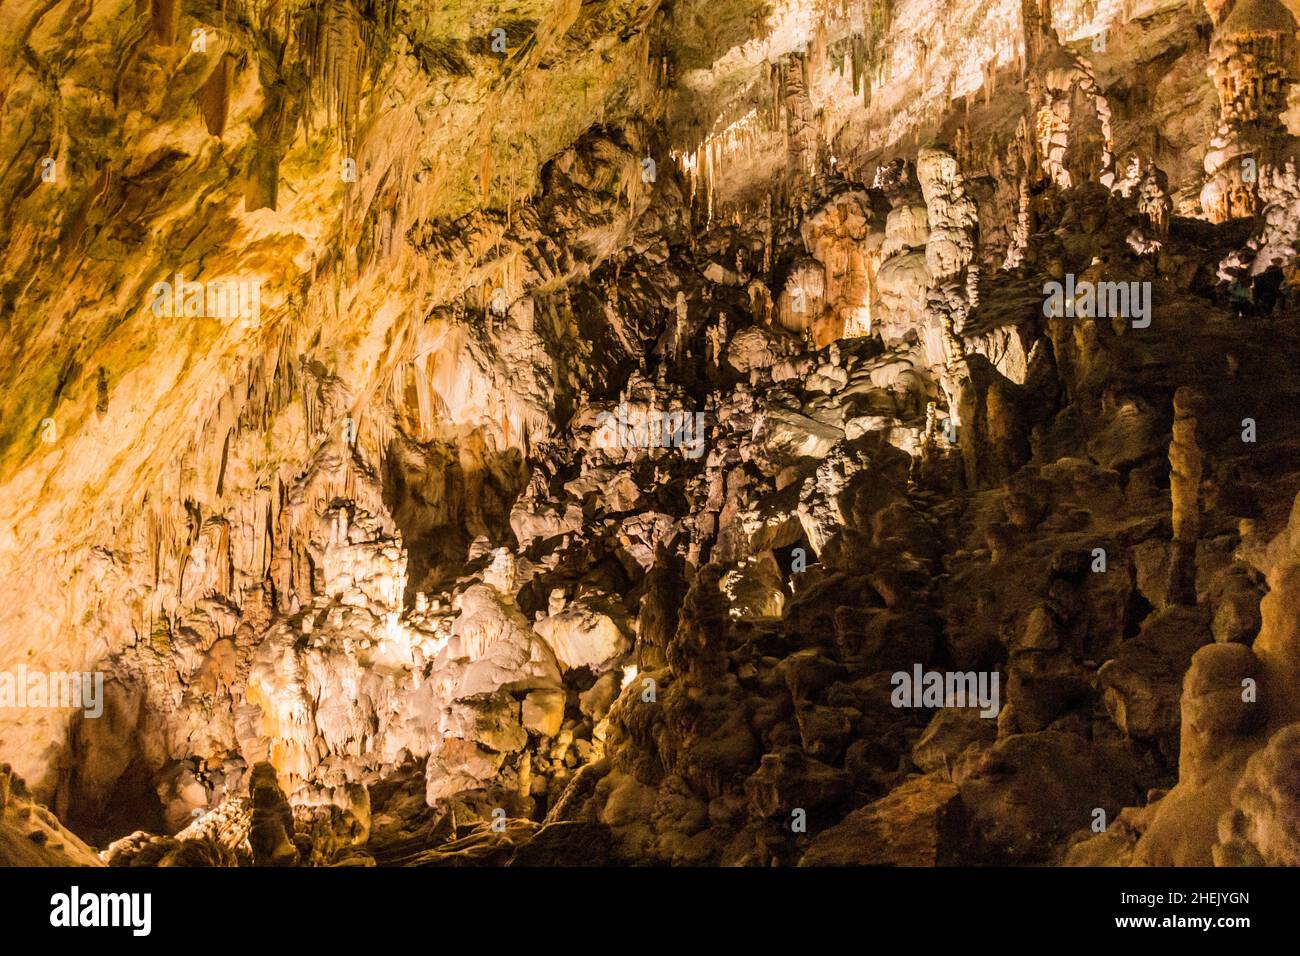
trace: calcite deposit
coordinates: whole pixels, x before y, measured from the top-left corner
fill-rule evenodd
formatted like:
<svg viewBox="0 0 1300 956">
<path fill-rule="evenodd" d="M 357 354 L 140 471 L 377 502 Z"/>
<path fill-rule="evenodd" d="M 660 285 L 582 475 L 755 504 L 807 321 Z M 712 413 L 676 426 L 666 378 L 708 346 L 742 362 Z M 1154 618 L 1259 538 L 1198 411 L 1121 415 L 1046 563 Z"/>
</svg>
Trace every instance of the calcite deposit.
<svg viewBox="0 0 1300 956">
<path fill-rule="evenodd" d="M 1300 865 L 1300 207 L 1297 0 L 674 0 L 240 0 L 211 4 L 15 0 L 0 25 L 0 863 L 102 866 Z"/>
</svg>

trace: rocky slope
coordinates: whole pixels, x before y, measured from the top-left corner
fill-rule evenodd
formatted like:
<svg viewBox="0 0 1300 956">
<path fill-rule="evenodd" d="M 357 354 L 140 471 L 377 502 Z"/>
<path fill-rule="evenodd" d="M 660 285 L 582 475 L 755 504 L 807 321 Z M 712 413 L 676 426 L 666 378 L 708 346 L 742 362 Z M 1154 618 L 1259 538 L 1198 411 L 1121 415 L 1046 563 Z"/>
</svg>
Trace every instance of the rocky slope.
<svg viewBox="0 0 1300 956">
<path fill-rule="evenodd" d="M 38 4 L 23 0 L 0 28 L 0 319 L 0 759 L 0 861 L 127 865 L 804 864 L 1300 864 L 1300 429 L 1297 325 L 1296 18 L 1279 0 L 1197 2 L 540 0 Z M 101 673 L 103 695 L 92 709 L 6 699 L 3 676 Z M 948 683 L 936 698 L 899 692 L 929 673 Z"/>
</svg>

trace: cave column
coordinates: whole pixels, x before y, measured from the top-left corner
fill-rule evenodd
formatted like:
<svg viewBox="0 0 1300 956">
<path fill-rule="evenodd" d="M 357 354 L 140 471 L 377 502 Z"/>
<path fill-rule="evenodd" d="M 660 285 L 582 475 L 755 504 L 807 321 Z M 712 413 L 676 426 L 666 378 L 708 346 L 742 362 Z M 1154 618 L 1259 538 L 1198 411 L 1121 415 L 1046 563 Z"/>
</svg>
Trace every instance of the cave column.
<svg viewBox="0 0 1300 956">
<path fill-rule="evenodd" d="M 1202 210 L 1212 223 L 1256 214 L 1260 209 L 1259 182 L 1266 168 L 1279 166 L 1289 135 L 1279 116 L 1287 109 L 1287 93 L 1293 81 L 1291 70 L 1295 54 L 1296 20 L 1279 0 L 1221 0 L 1206 3 L 1216 28 L 1210 44 L 1208 69 L 1218 96 L 1221 120 L 1203 160 L 1207 178 L 1200 194 Z"/>
</svg>

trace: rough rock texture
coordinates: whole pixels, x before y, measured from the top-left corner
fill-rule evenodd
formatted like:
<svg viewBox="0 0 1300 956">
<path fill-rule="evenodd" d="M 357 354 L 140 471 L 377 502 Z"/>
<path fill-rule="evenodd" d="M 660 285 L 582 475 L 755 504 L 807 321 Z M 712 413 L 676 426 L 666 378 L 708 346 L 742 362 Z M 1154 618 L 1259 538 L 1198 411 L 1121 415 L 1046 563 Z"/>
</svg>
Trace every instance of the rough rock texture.
<svg viewBox="0 0 1300 956">
<path fill-rule="evenodd" d="M 16 776 L 9 765 L 3 763 L 0 767 L 0 861 L 9 866 L 40 867 L 94 866 L 103 865 L 93 850 L 68 830 L 46 807 L 33 802 L 22 779 Z"/>
</svg>

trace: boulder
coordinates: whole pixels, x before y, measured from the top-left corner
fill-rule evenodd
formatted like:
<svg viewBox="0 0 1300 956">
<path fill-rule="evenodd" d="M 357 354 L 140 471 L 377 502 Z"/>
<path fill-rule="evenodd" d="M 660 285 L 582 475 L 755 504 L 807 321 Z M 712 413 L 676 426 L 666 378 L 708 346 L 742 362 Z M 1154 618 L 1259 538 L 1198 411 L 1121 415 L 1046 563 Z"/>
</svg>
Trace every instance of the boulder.
<svg viewBox="0 0 1300 956">
<path fill-rule="evenodd" d="M 758 770 L 744 782 L 751 813 L 762 818 L 780 817 L 788 821 L 795 810 L 803 810 L 811 819 L 817 810 L 841 800 L 847 795 L 850 784 L 850 775 L 806 755 L 797 748 L 786 748 L 763 756 Z"/>
<path fill-rule="evenodd" d="M 911 755 L 913 762 L 927 774 L 941 772 L 956 780 L 959 767 L 973 759 L 980 751 L 994 743 L 997 733 L 995 722 L 980 716 L 978 710 L 970 708 L 942 708 L 936 712 L 923 734 L 913 747 Z"/>
<path fill-rule="evenodd" d="M 487 749 L 473 741 L 459 738 L 446 738 L 429 758 L 426 767 L 426 800 L 432 806 L 437 800 L 450 798 L 464 791 L 478 788 L 492 781 L 504 762 L 504 755 L 499 752 Z"/>
<path fill-rule="evenodd" d="M 604 672 L 589 689 L 579 694 L 579 709 L 581 713 L 597 722 L 604 719 L 613 703 L 618 697 L 622 688 L 622 670 L 615 669 Z"/>
<path fill-rule="evenodd" d="M 804 458 L 825 458 L 832 448 L 845 437 L 841 428 L 826 424 L 792 409 L 772 407 L 760 413 L 755 429 L 754 441 L 762 450 L 765 461 L 783 467 Z"/>
<path fill-rule="evenodd" d="M 536 629 L 565 670 L 585 666 L 598 674 L 611 667 L 615 660 L 628 652 L 631 647 L 630 636 L 621 622 L 622 614 L 616 619 L 614 609 L 607 602 L 581 597 L 558 614 L 547 617 L 537 623 Z"/>
<path fill-rule="evenodd" d="M 498 692 L 453 701 L 444 712 L 438 724 L 438 732 L 445 737 L 456 737 L 477 742 L 490 750 L 506 753 L 521 750 L 527 744 L 527 735 L 520 722 L 520 706 L 509 693 Z"/>
<path fill-rule="evenodd" d="M 932 866 L 952 863 L 963 838 L 963 811 L 958 789 L 939 773 L 911 778 L 879 800 L 851 813 L 840 823 L 818 834 L 813 840 L 799 862 L 799 866 Z"/>
<path fill-rule="evenodd" d="M 1057 731 L 1005 736 L 981 753 L 958 784 L 963 802 L 969 813 L 972 832 L 981 843 L 980 858 L 1020 863 L 1044 861 L 1067 835 L 1089 825 L 1097 807 L 1113 817 L 1122 807 L 1136 802 L 1139 795 L 1135 761 L 1124 748 Z"/>
<path fill-rule="evenodd" d="M 1158 744 L 1167 755 L 1176 754 L 1179 725 L 1179 703 L 1184 676 L 1197 649 L 1210 642 L 1211 636 L 1202 614 L 1192 608 L 1172 607 L 1149 618 L 1139 635 L 1121 645 L 1115 657 L 1105 662 L 1097 674 L 1106 708 L 1121 731 L 1137 739 Z"/>
<path fill-rule="evenodd" d="M 564 719 L 566 696 L 563 689 L 541 689 L 530 691 L 522 701 L 521 716 L 523 727 L 528 731 L 544 737 L 554 737 L 559 733 Z"/>
</svg>

